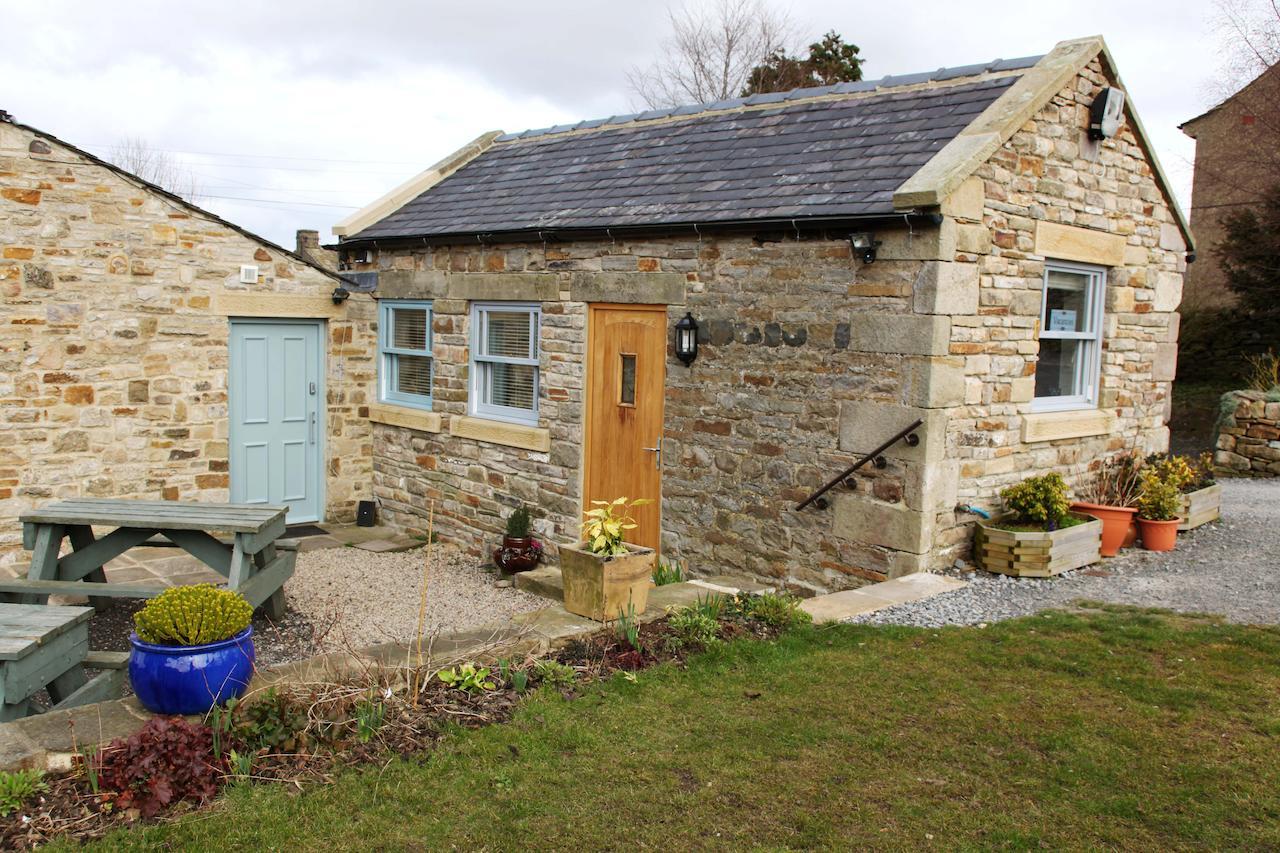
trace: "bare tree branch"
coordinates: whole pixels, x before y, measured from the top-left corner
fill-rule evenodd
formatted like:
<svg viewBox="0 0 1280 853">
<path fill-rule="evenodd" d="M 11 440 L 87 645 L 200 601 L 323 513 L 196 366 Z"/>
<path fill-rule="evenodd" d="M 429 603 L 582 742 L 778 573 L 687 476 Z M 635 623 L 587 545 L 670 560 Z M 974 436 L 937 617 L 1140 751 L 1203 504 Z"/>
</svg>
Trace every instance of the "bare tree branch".
<svg viewBox="0 0 1280 853">
<path fill-rule="evenodd" d="M 167 152 L 155 148 L 141 137 L 127 137 L 112 147 L 106 159 L 123 169 L 141 178 L 181 197 L 188 202 L 196 203 L 200 197 L 199 183 L 195 175 Z"/>
<path fill-rule="evenodd" d="M 786 13 L 769 9 L 762 0 L 717 0 L 709 9 L 668 9 L 672 33 L 662 44 L 663 56 L 647 68 L 633 68 L 628 74 L 629 84 L 640 102 L 651 109 L 737 97 L 745 87 L 752 69 L 775 51 L 791 49 L 797 37 L 796 27 Z"/>
</svg>

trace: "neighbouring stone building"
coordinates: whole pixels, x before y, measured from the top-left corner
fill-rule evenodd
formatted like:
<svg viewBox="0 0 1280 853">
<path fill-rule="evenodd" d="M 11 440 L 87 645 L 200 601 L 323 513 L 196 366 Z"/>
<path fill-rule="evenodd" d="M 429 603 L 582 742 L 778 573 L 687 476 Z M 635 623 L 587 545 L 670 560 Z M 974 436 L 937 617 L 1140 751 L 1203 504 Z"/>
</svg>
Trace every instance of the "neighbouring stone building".
<svg viewBox="0 0 1280 853">
<path fill-rule="evenodd" d="M 351 520 L 357 500 L 369 497 L 372 444 L 364 407 L 374 379 L 375 307 L 367 294 L 356 293 L 336 305 L 332 293 L 347 280 L 46 133 L 0 115 L 0 517 L 0 564 L 21 560 L 19 512 L 35 504 L 73 495 L 221 501 L 236 499 L 290 504 L 290 520 Z M 244 391 L 245 424 L 289 422 L 294 402 L 311 415 L 312 423 L 282 424 L 280 435 L 242 437 L 237 458 L 229 395 Z M 232 338 L 243 339 L 244 369 L 230 378 Z"/>
<path fill-rule="evenodd" d="M 1260 203 L 1264 195 L 1280 178 L 1280 68 L 1272 66 L 1240 90 L 1206 112 L 1183 123 L 1179 128 L 1196 141 L 1190 222 L 1200 248 L 1197 261 L 1189 266 L 1186 275 L 1186 301 L 1189 306 L 1209 309 L 1234 305 L 1234 296 L 1226 287 L 1224 274 L 1214 251 L 1225 236 L 1224 217 L 1237 210 Z"/>
<path fill-rule="evenodd" d="M 696 572 L 745 572 L 805 592 L 842 588 L 947 564 L 967 552 L 972 526 L 966 506 L 996 509 L 999 489 L 1030 474 L 1057 470 L 1079 483 L 1109 454 L 1131 447 L 1164 450 L 1177 347 L 1179 301 L 1190 236 L 1131 104 L 1091 138 L 1091 108 L 1123 88 L 1103 41 L 1093 38 L 1061 43 L 1045 56 L 659 111 L 508 135 L 489 133 L 335 227 L 344 268 L 376 275 L 381 327 L 379 398 L 373 405 L 373 490 L 388 518 L 421 532 L 433 506 L 437 531 L 479 555 L 496 542 L 506 515 L 522 501 L 532 506 L 538 532 L 550 545 L 573 540 L 586 502 L 620 496 L 661 498 L 637 514 L 636 542 L 661 546 Z M 917 445 L 898 442 L 822 501 L 796 508 L 826 482 L 918 419 Z M 675 349 L 678 326 L 697 322 L 697 357 Z"/>
<path fill-rule="evenodd" d="M 1235 408 L 1223 413 L 1217 438 L 1214 463 L 1222 468 L 1246 476 L 1280 476 L 1280 402 L 1273 393 L 1247 390 L 1231 392 Z"/>
</svg>

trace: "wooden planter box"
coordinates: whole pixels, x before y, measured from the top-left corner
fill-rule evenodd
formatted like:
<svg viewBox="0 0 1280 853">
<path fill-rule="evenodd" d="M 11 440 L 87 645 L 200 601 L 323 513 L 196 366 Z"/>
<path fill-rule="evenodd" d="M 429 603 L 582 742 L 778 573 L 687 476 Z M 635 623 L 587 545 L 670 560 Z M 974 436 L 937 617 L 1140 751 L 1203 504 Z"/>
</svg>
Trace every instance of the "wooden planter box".
<svg viewBox="0 0 1280 853">
<path fill-rule="evenodd" d="M 1044 532 L 1016 532 L 997 528 L 998 520 L 987 521 L 979 520 L 975 531 L 974 556 L 980 567 L 991 572 L 1024 577 L 1050 577 L 1100 561 L 1102 522 L 1089 516 L 1073 513 L 1074 517 L 1087 519 L 1086 523 L 1054 531 Z"/>
<path fill-rule="evenodd" d="M 630 605 L 637 616 L 645 610 L 656 554 L 653 549 L 630 546 L 630 554 L 613 557 L 601 557 L 585 549 L 582 542 L 576 546 L 563 546 L 559 549 L 564 590 L 564 606 L 572 613 L 600 621 L 608 621 L 627 614 Z"/>
<path fill-rule="evenodd" d="M 1184 520 L 1178 527 L 1179 531 L 1191 530 L 1221 517 L 1221 500 L 1222 488 L 1220 484 L 1210 486 L 1184 495 L 1182 509 L 1180 513 Z"/>
</svg>

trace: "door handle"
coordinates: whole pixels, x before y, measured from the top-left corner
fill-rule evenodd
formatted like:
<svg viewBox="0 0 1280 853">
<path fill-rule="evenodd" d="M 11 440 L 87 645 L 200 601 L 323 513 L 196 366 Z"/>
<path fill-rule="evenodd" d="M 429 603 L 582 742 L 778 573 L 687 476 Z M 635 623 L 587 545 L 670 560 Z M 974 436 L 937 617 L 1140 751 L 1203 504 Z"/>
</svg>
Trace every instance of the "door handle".
<svg viewBox="0 0 1280 853">
<path fill-rule="evenodd" d="M 644 451 L 654 453 L 654 459 L 655 469 L 660 469 L 660 463 L 662 450 L 661 437 L 655 443 L 656 447 L 646 447 L 642 448 Z"/>
<path fill-rule="evenodd" d="M 309 443 L 315 445 L 316 439 L 317 413 L 311 412 L 309 420 Z"/>
</svg>

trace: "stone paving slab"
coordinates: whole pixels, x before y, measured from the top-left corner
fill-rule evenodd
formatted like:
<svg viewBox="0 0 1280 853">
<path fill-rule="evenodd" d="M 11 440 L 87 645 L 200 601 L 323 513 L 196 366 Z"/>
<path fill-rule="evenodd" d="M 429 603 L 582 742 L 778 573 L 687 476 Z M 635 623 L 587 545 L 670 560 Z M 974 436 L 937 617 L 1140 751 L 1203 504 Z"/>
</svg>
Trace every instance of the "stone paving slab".
<svg viewBox="0 0 1280 853">
<path fill-rule="evenodd" d="M 918 601 L 968 585 L 965 581 L 929 573 L 916 573 L 865 587 L 806 599 L 799 606 L 811 615 L 816 623 L 840 622 L 853 617 L 903 603 Z"/>
</svg>

